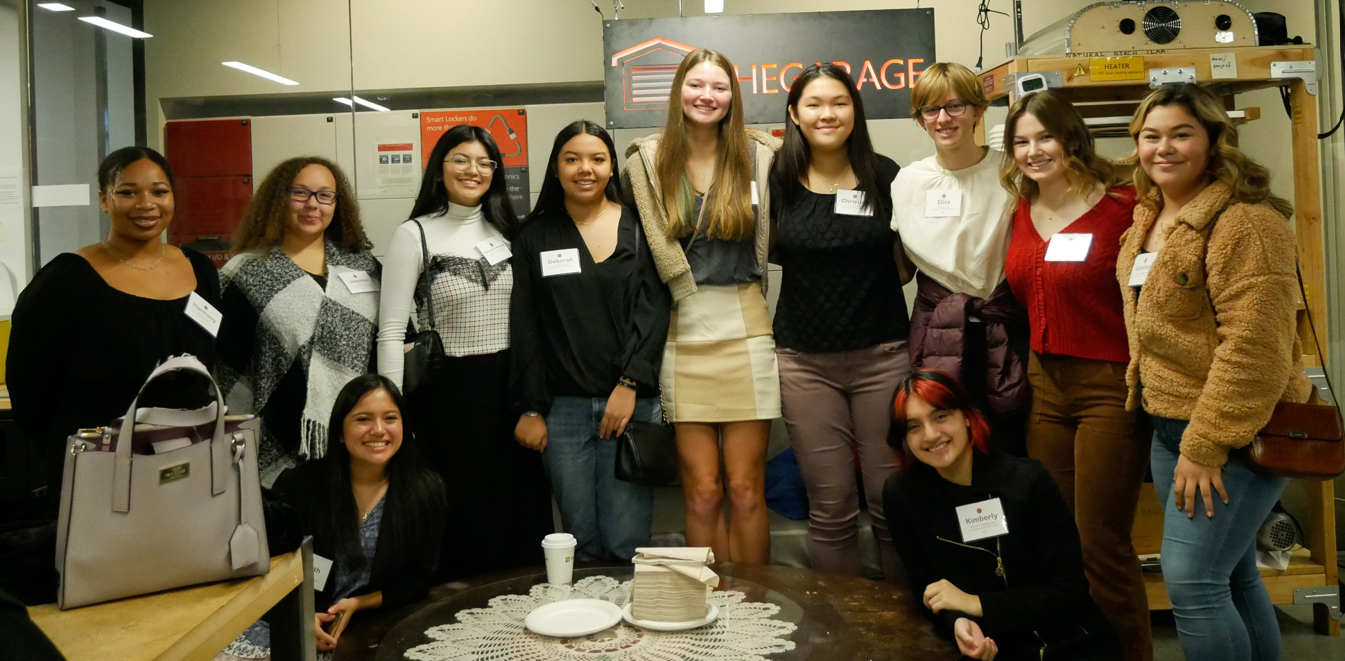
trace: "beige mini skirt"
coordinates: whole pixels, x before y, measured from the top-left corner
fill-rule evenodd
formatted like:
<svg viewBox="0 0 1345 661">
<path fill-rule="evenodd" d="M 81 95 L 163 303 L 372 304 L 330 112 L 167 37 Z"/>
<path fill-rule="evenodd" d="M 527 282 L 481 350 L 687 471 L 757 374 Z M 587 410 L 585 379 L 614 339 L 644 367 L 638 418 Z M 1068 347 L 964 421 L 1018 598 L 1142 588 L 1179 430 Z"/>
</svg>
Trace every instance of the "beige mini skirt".
<svg viewBox="0 0 1345 661">
<path fill-rule="evenodd" d="M 715 423 L 773 419 L 781 416 L 779 376 L 770 317 L 760 283 L 744 283 L 730 286 L 699 286 L 696 292 L 675 303 L 672 309 L 668 337 L 663 356 L 660 378 L 664 411 L 669 422 L 694 422 Z"/>
</svg>

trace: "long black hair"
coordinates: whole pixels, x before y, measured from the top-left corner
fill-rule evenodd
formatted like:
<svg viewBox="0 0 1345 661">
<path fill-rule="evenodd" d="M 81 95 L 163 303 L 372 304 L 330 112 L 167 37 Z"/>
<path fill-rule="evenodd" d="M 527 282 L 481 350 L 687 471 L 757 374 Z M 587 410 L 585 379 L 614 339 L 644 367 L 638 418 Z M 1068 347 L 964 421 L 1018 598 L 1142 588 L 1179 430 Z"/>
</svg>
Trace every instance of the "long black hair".
<svg viewBox="0 0 1345 661">
<path fill-rule="evenodd" d="M 380 389 L 387 392 L 402 414 L 403 439 L 399 450 L 389 459 L 385 469 L 388 483 L 377 545 L 388 568 L 422 563 L 427 559 L 438 560 L 441 536 L 424 534 L 426 530 L 436 529 L 434 522 L 441 521 L 446 511 L 445 488 L 438 475 L 424 467 L 406 419 L 407 405 L 399 389 L 388 378 L 375 374 L 365 374 L 355 378 L 345 385 L 336 398 L 329 421 L 327 454 L 320 460 L 325 462 L 323 498 L 327 504 L 326 515 L 315 517 L 315 539 L 330 544 L 343 566 L 356 570 L 372 559 L 364 556 L 358 532 L 359 513 L 352 487 L 350 469 L 350 455 L 344 443 L 344 420 L 364 396 Z"/>
<path fill-rule="evenodd" d="M 610 134 L 599 124 L 586 120 L 578 120 L 561 129 L 555 139 L 542 186 L 537 203 L 525 219 L 525 223 L 549 211 L 564 210 L 565 193 L 558 176 L 558 160 L 565 145 L 572 139 L 580 135 L 589 135 L 599 138 L 607 148 L 612 171 L 604 192 L 606 200 L 621 203 L 621 193 L 619 181 L 619 173 L 616 166 L 616 149 Z"/>
<path fill-rule="evenodd" d="M 503 172 L 503 160 L 500 150 L 488 131 L 480 127 L 463 124 L 451 128 L 440 137 L 431 153 L 410 218 L 442 214 L 448 210 L 449 201 L 444 179 L 444 162 L 449 152 L 461 143 L 478 142 L 484 146 L 490 159 L 497 163 L 497 168 L 486 192 L 481 199 L 482 210 L 486 220 L 510 240 L 520 223 L 512 208 L 508 195 L 506 178 Z"/>
<path fill-rule="evenodd" d="M 791 107 L 797 114 L 799 101 L 808 84 L 820 78 L 831 78 L 841 83 L 850 95 L 854 113 L 852 130 L 847 140 L 848 159 L 858 182 L 858 190 L 864 193 L 866 205 L 879 219 L 891 214 L 891 190 L 879 183 L 880 162 L 873 148 L 867 125 L 862 99 L 851 77 L 843 68 L 831 63 L 809 65 L 794 81 L 788 97 L 785 121 L 786 128 L 782 146 L 775 159 L 772 174 L 782 188 L 785 204 L 791 204 L 803 187 L 802 181 L 806 178 L 811 160 L 811 149 L 804 135 L 789 113 Z"/>
</svg>

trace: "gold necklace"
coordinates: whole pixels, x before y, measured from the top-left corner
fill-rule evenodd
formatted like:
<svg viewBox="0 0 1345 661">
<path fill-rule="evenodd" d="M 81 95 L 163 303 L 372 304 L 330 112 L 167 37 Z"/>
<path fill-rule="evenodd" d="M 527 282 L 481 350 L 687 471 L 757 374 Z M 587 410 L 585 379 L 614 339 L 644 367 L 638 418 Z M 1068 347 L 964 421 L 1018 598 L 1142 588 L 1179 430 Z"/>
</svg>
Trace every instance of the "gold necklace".
<svg viewBox="0 0 1345 661">
<path fill-rule="evenodd" d="M 594 217 L 586 222 L 582 222 L 572 217 L 573 222 L 579 227 L 587 227 L 595 223 L 607 213 L 610 208 L 610 205 L 605 204 L 603 209 Z"/>
<path fill-rule="evenodd" d="M 166 253 L 166 243 L 161 243 L 161 253 L 154 263 L 147 267 L 138 266 L 119 255 L 111 246 L 109 239 L 104 239 L 101 243 L 108 252 L 121 263 L 138 271 L 147 272 L 154 270 L 162 261 Z"/>
<path fill-rule="evenodd" d="M 380 486 L 373 504 L 368 511 L 361 513 L 359 520 L 359 525 L 363 525 L 385 495 L 389 480 L 385 479 Z"/>
</svg>

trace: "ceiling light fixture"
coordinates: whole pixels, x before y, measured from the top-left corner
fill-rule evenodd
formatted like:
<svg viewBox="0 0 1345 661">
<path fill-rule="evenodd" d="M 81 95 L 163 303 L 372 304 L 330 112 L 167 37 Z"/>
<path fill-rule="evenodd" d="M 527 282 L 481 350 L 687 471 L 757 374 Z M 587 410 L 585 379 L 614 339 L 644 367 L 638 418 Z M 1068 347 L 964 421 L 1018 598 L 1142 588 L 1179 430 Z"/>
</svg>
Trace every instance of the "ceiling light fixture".
<svg viewBox="0 0 1345 661">
<path fill-rule="evenodd" d="M 722 13 L 724 8 L 724 0 L 705 0 L 704 5 L 704 9 L 705 13 Z"/>
<path fill-rule="evenodd" d="M 64 12 L 75 11 L 75 8 L 61 3 L 39 3 L 37 6 L 44 9 L 55 12 Z"/>
<path fill-rule="evenodd" d="M 390 112 L 389 108 L 380 105 L 366 100 L 355 95 L 353 103 L 361 105 L 371 109 L 383 112 Z M 353 106 L 351 99 L 343 97 L 335 97 L 333 100 L 348 106 Z"/>
<path fill-rule="evenodd" d="M 135 38 L 151 38 L 153 35 L 97 16 L 82 16 L 78 19 L 102 28 Z"/>
<path fill-rule="evenodd" d="M 236 69 L 286 85 L 297 85 L 300 83 L 267 71 L 236 61 L 222 62 L 223 65 Z"/>
</svg>

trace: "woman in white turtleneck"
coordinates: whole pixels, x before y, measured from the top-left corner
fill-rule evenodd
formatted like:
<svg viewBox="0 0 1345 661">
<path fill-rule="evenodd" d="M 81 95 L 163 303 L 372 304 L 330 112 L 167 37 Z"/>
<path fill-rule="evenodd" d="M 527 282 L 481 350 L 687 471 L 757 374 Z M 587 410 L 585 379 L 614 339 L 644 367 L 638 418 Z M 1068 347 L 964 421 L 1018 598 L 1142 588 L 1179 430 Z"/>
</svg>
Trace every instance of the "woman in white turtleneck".
<svg viewBox="0 0 1345 661">
<path fill-rule="evenodd" d="M 440 580 L 452 580 L 535 563 L 535 544 L 552 529 L 550 497 L 539 456 L 514 443 L 508 393 L 510 363 L 509 310 L 513 281 L 508 242 L 519 223 L 508 199 L 500 152 L 488 130 L 464 124 L 446 131 L 432 150 L 411 219 L 397 228 L 384 259 L 378 342 L 378 372 L 401 387 L 408 318 L 420 329 L 431 325 L 439 333 L 446 353 L 442 378 L 421 387 L 408 398 L 417 439 L 428 464 L 440 473 L 447 488 L 449 504 L 438 574 Z M 426 299 L 432 297 L 434 319 Z"/>
</svg>

